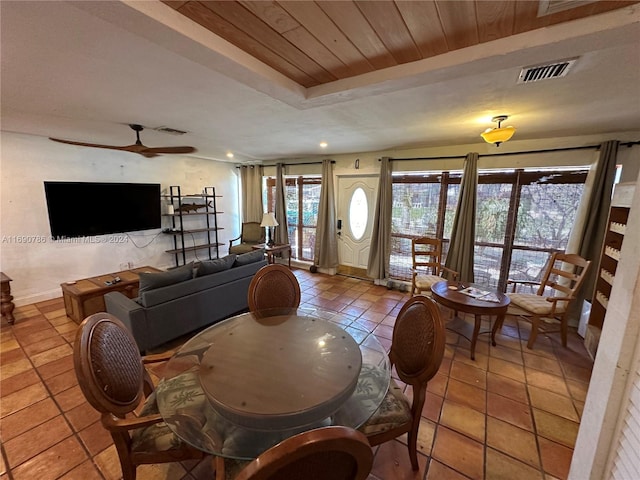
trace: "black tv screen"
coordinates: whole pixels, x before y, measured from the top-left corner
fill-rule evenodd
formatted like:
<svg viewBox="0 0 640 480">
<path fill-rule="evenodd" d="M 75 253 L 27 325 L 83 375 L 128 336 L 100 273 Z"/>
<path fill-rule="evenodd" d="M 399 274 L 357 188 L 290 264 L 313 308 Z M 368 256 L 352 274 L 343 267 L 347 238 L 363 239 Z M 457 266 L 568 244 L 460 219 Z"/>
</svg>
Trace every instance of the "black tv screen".
<svg viewBox="0 0 640 480">
<path fill-rule="evenodd" d="M 161 228 L 160 184 L 124 183 L 66 182 L 57 182 L 45 181 L 44 185 L 52 237 L 56 239 L 100 235 Z"/>
</svg>

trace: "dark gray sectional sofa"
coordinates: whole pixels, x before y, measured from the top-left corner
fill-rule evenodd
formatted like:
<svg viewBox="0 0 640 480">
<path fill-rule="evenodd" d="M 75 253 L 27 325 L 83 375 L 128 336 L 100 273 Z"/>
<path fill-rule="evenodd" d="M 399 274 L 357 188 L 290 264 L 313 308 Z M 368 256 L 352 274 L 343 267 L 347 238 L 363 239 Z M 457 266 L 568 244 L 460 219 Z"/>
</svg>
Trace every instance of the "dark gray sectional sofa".
<svg viewBox="0 0 640 480">
<path fill-rule="evenodd" d="M 198 329 L 215 323 L 229 316 L 248 308 L 247 297 L 248 287 L 255 273 L 267 264 L 262 250 L 242 255 L 230 255 L 221 259 L 201 262 L 195 269 L 192 263 L 163 273 L 144 273 L 140 275 L 140 289 L 138 298 L 131 299 L 119 292 L 111 292 L 105 295 L 106 310 L 122 321 L 132 333 L 141 351 L 143 352 Z"/>
</svg>

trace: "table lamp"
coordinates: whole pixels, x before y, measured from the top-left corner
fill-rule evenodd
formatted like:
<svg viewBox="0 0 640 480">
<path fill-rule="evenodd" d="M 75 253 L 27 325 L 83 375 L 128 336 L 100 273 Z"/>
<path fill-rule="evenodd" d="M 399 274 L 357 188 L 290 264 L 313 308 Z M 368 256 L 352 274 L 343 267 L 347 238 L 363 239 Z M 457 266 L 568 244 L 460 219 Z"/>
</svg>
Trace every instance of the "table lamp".
<svg viewBox="0 0 640 480">
<path fill-rule="evenodd" d="M 267 246 L 271 248 L 274 244 L 273 236 L 272 235 L 271 228 L 279 225 L 273 213 L 271 212 L 263 213 L 263 217 L 260 226 L 262 227 L 266 227 L 267 241 Z"/>
</svg>

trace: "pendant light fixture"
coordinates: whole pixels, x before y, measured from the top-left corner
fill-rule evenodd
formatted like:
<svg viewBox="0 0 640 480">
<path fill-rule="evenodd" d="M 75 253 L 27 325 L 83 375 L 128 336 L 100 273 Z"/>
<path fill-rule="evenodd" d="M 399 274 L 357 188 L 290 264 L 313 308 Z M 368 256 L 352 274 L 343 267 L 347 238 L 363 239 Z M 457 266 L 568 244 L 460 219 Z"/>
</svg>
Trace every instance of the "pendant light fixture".
<svg viewBox="0 0 640 480">
<path fill-rule="evenodd" d="M 481 137 L 488 143 L 494 144 L 498 147 L 502 143 L 507 141 L 513 136 L 515 132 L 515 128 L 512 126 L 502 127 L 501 124 L 503 121 L 507 120 L 508 116 L 506 115 L 500 115 L 492 118 L 492 121 L 498 123 L 498 127 L 490 128 L 481 133 Z"/>
</svg>

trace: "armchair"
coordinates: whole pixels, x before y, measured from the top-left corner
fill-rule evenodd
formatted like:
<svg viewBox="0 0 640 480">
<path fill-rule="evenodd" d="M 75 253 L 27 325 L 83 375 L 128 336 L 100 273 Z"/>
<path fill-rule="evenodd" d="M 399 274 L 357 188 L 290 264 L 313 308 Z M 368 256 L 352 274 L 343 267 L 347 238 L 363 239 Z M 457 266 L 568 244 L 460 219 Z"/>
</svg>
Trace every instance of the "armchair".
<svg viewBox="0 0 640 480">
<path fill-rule="evenodd" d="M 241 234 L 240 236 L 229 241 L 229 254 L 241 254 L 251 252 L 253 246 L 265 243 L 265 235 L 264 228 L 260 226 L 260 222 L 244 222 L 242 225 Z M 234 242 L 239 242 L 235 246 Z"/>
<path fill-rule="evenodd" d="M 576 293 L 584 281 L 585 275 L 591 262 L 575 254 L 554 253 L 551 257 L 541 282 L 520 281 L 508 280 L 507 285 L 512 285 L 512 292 L 506 294 L 512 300 L 507 313 L 529 319 L 532 325 L 527 347 L 531 349 L 535 342 L 543 320 L 547 323 L 559 322 L 562 344 L 567 347 L 567 313 L 569 305 L 576 299 Z M 539 285 L 537 293 L 516 293 L 516 284 Z M 545 330 L 548 334 L 559 330 Z"/>
</svg>

